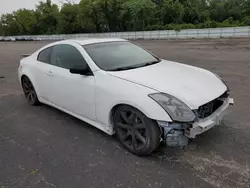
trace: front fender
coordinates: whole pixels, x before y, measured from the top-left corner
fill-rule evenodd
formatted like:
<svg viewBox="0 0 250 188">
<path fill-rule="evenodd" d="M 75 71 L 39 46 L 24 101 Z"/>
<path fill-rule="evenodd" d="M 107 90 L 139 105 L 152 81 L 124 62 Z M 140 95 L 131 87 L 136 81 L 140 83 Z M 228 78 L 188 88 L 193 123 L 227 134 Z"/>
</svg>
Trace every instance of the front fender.
<svg viewBox="0 0 250 188">
<path fill-rule="evenodd" d="M 163 108 L 154 101 L 151 104 L 151 101 L 147 101 L 145 100 L 144 102 L 136 101 L 128 101 L 120 100 L 113 104 L 111 109 L 110 112 L 111 113 L 114 108 L 119 105 L 128 105 L 133 107 L 139 110 L 140 111 L 149 118 L 152 119 L 161 121 L 172 122 L 172 120 L 171 118 Z M 152 100 L 151 97 L 150 99 Z M 154 103 L 156 104 L 153 104 Z"/>
<path fill-rule="evenodd" d="M 95 81 L 96 109 L 96 116 L 97 120 L 108 126 L 112 126 L 112 122 L 110 116 L 115 106 L 122 104 L 130 105 L 136 108 L 146 115 L 147 117 L 151 119 L 163 121 L 172 122 L 172 120 L 165 110 L 157 103 L 148 96 L 149 94 L 157 92 L 155 90 L 121 79 L 99 72 L 100 73 L 95 73 L 96 83 Z"/>
</svg>

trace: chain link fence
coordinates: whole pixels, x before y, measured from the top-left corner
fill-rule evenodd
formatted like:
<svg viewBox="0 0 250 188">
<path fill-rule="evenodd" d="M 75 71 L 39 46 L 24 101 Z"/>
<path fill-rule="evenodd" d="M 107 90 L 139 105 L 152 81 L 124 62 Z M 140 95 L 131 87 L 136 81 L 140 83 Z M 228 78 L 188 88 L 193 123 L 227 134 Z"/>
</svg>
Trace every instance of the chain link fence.
<svg viewBox="0 0 250 188">
<path fill-rule="evenodd" d="M 145 39 L 178 39 L 201 38 L 224 38 L 245 37 L 249 37 L 250 35 L 250 26 L 246 26 L 248 27 L 241 27 L 219 28 L 196 29 L 187 29 L 178 31 L 172 30 L 166 30 L 146 31 L 124 32 L 119 32 L 97 33 L 93 33 L 75 34 L 71 34 L 49 35 L 40 35 L 24 36 L 27 37 L 36 37 L 41 39 L 42 40 L 62 40 L 66 39 L 85 38 L 120 38 L 132 40 Z M 23 36 L 13 36 L 16 37 L 25 37 Z"/>
</svg>

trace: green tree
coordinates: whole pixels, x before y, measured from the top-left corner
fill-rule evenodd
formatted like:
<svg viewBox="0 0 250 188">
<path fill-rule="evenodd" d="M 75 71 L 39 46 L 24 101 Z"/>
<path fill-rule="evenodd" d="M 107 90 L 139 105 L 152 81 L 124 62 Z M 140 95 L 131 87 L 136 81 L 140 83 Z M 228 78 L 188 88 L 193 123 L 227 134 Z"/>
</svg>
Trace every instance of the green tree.
<svg viewBox="0 0 250 188">
<path fill-rule="evenodd" d="M 88 32 L 101 32 L 104 24 L 103 19 L 103 14 L 101 11 L 101 4 L 96 0 L 81 0 L 79 4 L 79 11 L 78 22 L 80 25 L 83 31 Z"/>
<path fill-rule="evenodd" d="M 81 32 L 81 27 L 77 20 L 79 13 L 79 7 L 77 4 L 65 3 L 62 7 L 60 12 L 59 19 L 59 32 L 62 33 L 68 34 L 72 33 L 76 33 Z"/>
<path fill-rule="evenodd" d="M 121 13 L 123 0 L 97 0 L 98 4 L 100 5 L 101 11 L 103 14 L 105 23 L 107 24 L 107 29 L 110 31 L 120 31 L 122 27 L 121 20 Z"/>
<path fill-rule="evenodd" d="M 177 0 L 164 0 L 162 4 L 162 15 L 163 23 L 164 25 L 172 23 L 181 23 L 183 22 L 184 8 L 182 4 Z"/>
<path fill-rule="evenodd" d="M 22 9 L 17 10 L 19 11 L 13 12 L 13 14 L 14 18 L 17 23 L 19 26 L 20 30 L 20 34 L 28 35 L 31 34 L 36 34 L 33 31 L 33 27 L 37 22 L 35 15 L 35 12 L 32 10 Z"/>
<path fill-rule="evenodd" d="M 20 26 L 15 19 L 15 16 L 12 14 L 3 14 L 1 17 L 1 23 L 3 31 L 3 34 L 6 35 L 15 35 L 22 34 L 20 27 Z"/>
<path fill-rule="evenodd" d="M 154 15 L 155 17 L 156 4 L 154 3 L 150 0 L 129 0 L 124 2 L 122 7 L 123 9 L 123 19 L 127 19 L 129 20 L 124 20 L 127 25 L 127 28 L 130 30 L 144 30 L 147 25 L 153 25 L 155 20 Z"/>
<path fill-rule="evenodd" d="M 4 29 L 2 23 L 0 21 L 0 36 L 3 36 L 4 34 Z"/>
<path fill-rule="evenodd" d="M 191 28 L 225 27 L 236 26 L 250 25 L 250 0 L 82 0 L 77 5 L 76 0 L 65 0 L 60 11 L 57 5 L 54 4 L 49 0 L 38 2 L 35 10 L 21 9 L 11 13 L 2 15 L 0 19 L 0 35 L 18 35 L 41 34 L 70 33 L 99 32 L 110 31 L 110 32 L 164 29 L 173 29 L 177 30 Z"/>
<path fill-rule="evenodd" d="M 37 21 L 35 32 L 41 34 L 52 34 L 57 33 L 57 31 L 59 20 L 58 21 L 59 14 L 59 10 L 57 5 L 56 4 L 52 4 L 51 0 L 46 0 L 46 2 L 44 2 L 40 1 L 38 5 L 36 6 L 36 10 L 35 14 Z"/>
</svg>

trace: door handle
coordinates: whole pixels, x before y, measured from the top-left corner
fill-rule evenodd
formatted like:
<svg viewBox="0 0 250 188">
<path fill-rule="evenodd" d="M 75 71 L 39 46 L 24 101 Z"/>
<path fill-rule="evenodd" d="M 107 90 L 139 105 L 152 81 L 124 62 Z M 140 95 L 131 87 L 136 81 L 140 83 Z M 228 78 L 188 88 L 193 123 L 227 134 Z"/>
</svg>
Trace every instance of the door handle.
<svg viewBox="0 0 250 188">
<path fill-rule="evenodd" d="M 54 75 L 52 71 L 48 71 L 46 74 L 49 76 L 52 76 L 53 78 Z"/>
</svg>

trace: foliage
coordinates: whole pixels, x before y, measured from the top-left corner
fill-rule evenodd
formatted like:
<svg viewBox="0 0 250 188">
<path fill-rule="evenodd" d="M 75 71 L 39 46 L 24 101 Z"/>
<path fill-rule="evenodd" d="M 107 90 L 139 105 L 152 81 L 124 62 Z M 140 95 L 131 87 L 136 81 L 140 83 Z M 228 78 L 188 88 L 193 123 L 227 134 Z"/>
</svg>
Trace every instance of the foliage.
<svg viewBox="0 0 250 188">
<path fill-rule="evenodd" d="M 50 34 L 57 33 L 58 22 L 59 16 L 59 10 L 57 5 L 53 4 L 52 4 L 51 0 L 48 0 L 45 2 L 40 1 L 39 3 L 36 7 L 35 15 L 37 20 L 37 22 L 35 26 L 35 32 L 37 32 L 39 34 Z"/>
<path fill-rule="evenodd" d="M 58 22 L 59 26 L 58 27 L 59 33 L 71 34 L 80 32 L 81 30 L 81 28 L 79 24 L 78 23 L 79 7 L 78 5 L 66 3 L 62 6 L 58 19 L 59 17 Z"/>
<path fill-rule="evenodd" d="M 57 5 L 52 3 L 51 0 L 45 0 L 39 2 L 34 10 L 20 9 L 11 13 L 2 15 L 0 19 L 0 35 L 20 35 L 43 34 L 60 34 L 95 32 L 112 32 L 127 31 L 150 30 L 164 30 L 172 29 L 178 31 L 182 29 L 209 28 L 224 27 L 241 26 L 250 25 L 250 0 L 81 0 L 78 4 L 74 4 L 73 1 L 67 0 L 60 9 Z"/>
</svg>

